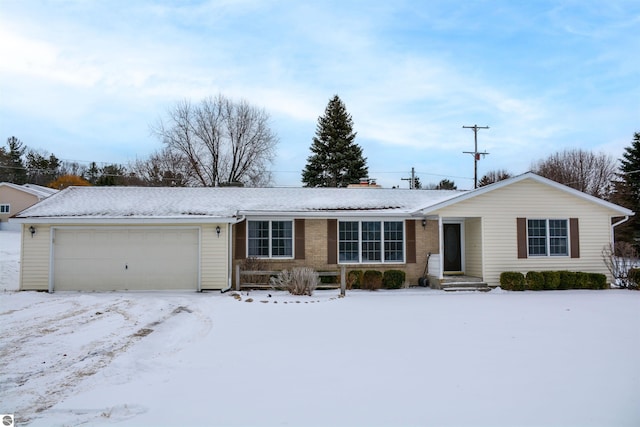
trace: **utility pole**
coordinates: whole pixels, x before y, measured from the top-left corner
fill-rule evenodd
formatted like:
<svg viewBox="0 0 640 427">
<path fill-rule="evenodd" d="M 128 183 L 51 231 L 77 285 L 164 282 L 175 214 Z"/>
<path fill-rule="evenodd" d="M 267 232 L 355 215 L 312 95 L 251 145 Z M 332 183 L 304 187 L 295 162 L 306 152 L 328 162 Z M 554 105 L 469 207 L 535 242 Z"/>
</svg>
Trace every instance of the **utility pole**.
<svg viewBox="0 0 640 427">
<path fill-rule="evenodd" d="M 412 167 L 411 172 L 411 178 L 401 178 L 401 180 L 409 181 L 410 185 L 410 189 L 415 189 L 416 185 L 415 184 L 415 172 L 414 167 Z"/>
<path fill-rule="evenodd" d="M 478 152 L 477 139 L 477 134 L 479 129 L 489 129 L 489 126 L 480 126 L 474 125 L 472 126 L 461 126 L 464 128 L 472 129 L 474 132 L 474 143 L 475 141 L 474 152 L 470 152 L 466 151 L 462 153 L 472 154 L 474 158 L 474 189 L 476 189 L 478 181 L 477 176 L 477 163 L 480 159 L 480 155 L 484 156 L 490 153 L 485 152 Z"/>
</svg>

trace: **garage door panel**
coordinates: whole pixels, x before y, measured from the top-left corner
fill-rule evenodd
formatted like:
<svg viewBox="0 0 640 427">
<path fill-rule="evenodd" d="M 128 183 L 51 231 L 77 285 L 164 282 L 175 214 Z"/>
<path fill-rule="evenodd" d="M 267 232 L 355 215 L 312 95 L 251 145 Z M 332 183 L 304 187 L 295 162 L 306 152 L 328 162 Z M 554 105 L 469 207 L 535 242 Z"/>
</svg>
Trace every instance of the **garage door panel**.
<svg viewBox="0 0 640 427">
<path fill-rule="evenodd" d="M 54 240 L 54 290 L 145 290 L 198 289 L 198 276 L 199 234 L 197 229 L 130 229 L 97 230 L 91 229 L 57 229 Z"/>
</svg>

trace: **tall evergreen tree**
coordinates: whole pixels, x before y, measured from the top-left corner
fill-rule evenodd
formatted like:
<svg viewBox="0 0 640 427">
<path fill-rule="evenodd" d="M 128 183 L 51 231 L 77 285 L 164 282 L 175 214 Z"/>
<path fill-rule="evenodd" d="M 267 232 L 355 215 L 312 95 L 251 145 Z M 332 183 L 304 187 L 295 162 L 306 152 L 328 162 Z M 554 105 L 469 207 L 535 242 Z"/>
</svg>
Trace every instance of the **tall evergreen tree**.
<svg viewBox="0 0 640 427">
<path fill-rule="evenodd" d="M 636 132 L 630 146 L 625 148 L 620 164 L 620 168 L 619 181 L 615 183 L 615 191 L 612 197 L 612 201 L 636 212 L 626 223 L 616 227 L 616 240 L 629 242 L 640 246 L 640 221 L 637 216 L 640 215 L 640 132 Z"/>
<path fill-rule="evenodd" d="M 349 184 L 358 182 L 360 179 L 368 176 L 368 167 L 361 147 L 354 142 L 357 133 L 353 131 L 353 121 L 344 104 L 336 94 L 329 102 L 325 110 L 324 115 L 319 117 L 316 129 L 316 135 L 310 148 L 313 155 L 308 157 L 306 166 L 302 174 L 302 180 L 306 187 L 345 187 Z"/>
<path fill-rule="evenodd" d="M 7 138 L 7 144 L 8 148 L 5 152 L 5 164 L 2 165 L 7 172 L 6 177 L 6 181 L 21 185 L 27 183 L 27 174 L 24 163 L 23 158 L 26 148 L 22 142 L 14 136 Z"/>
</svg>

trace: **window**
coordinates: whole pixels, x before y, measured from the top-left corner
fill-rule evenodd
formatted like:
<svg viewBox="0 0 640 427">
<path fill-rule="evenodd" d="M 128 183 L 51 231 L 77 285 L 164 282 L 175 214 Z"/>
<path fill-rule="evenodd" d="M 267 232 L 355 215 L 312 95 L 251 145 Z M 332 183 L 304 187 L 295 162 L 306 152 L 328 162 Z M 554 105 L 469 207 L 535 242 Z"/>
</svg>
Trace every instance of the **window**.
<svg viewBox="0 0 640 427">
<path fill-rule="evenodd" d="M 404 221 L 340 221 L 338 230 L 339 263 L 369 263 L 392 262 L 404 262 Z"/>
<path fill-rule="evenodd" d="M 565 219 L 531 219 L 527 220 L 528 251 L 529 256 L 569 256 L 568 231 L 568 221 Z"/>
<path fill-rule="evenodd" d="M 0 214 L 6 214 L 10 213 L 10 205 L 8 204 L 0 204 Z"/>
<path fill-rule="evenodd" d="M 289 258 L 293 256 L 293 221 L 248 221 L 248 257 L 273 258 Z"/>
</svg>

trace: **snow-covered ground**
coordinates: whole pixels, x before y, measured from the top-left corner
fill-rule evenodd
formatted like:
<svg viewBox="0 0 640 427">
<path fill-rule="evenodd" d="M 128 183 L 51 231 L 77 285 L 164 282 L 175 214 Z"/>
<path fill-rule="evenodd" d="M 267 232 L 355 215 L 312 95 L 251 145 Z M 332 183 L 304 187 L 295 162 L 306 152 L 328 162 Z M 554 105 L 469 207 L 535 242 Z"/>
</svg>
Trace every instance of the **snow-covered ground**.
<svg viewBox="0 0 640 427">
<path fill-rule="evenodd" d="M 17 233 L 0 232 L 0 368 L 0 414 L 15 414 L 19 425 L 42 426 L 116 425 L 127 426 L 632 426 L 640 426 L 640 368 L 640 292 L 622 290 L 588 291 L 453 293 L 424 289 L 370 292 L 352 291 L 340 299 L 335 291 L 321 291 L 310 297 L 294 297 L 283 293 L 255 292 L 234 297 L 230 294 L 173 292 L 149 293 L 55 293 L 17 292 L 19 243 Z"/>
</svg>

